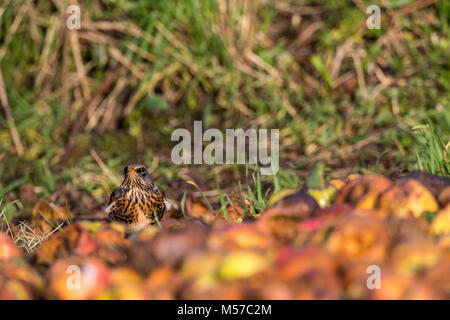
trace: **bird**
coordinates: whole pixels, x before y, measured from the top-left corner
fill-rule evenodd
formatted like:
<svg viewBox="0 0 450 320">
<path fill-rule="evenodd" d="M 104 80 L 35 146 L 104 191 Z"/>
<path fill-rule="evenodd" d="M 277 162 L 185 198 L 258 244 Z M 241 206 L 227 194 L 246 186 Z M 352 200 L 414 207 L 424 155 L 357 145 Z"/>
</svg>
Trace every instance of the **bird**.
<svg viewBox="0 0 450 320">
<path fill-rule="evenodd" d="M 170 210 L 172 206 L 171 202 L 166 198 L 165 194 L 152 180 L 146 166 L 142 164 L 129 164 L 124 167 L 124 179 L 120 186 L 113 191 L 110 197 L 108 205 L 105 211 L 108 216 L 110 221 L 125 223 L 131 231 L 138 231 L 149 225 L 159 223 L 166 212 Z"/>
</svg>

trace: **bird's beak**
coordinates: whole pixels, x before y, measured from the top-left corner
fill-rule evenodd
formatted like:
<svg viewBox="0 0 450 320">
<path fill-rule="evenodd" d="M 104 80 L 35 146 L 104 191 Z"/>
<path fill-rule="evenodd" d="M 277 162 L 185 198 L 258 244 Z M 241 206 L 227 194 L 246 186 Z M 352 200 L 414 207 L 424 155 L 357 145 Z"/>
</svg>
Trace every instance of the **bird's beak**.
<svg viewBox="0 0 450 320">
<path fill-rule="evenodd" d="M 127 170 L 128 174 L 135 174 L 136 173 L 135 169 L 131 168 L 128 168 Z"/>
</svg>

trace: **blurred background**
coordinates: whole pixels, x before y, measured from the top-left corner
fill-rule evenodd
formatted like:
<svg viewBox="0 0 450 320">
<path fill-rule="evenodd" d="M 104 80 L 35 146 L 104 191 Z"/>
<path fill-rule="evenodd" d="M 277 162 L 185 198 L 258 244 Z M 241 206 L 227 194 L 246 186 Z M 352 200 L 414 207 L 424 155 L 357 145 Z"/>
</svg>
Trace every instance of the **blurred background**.
<svg viewBox="0 0 450 320">
<path fill-rule="evenodd" d="M 244 166 L 176 166 L 170 161 L 172 131 L 178 127 L 193 130 L 193 120 L 203 120 L 203 128 L 280 128 L 280 172 L 277 178 L 269 177 L 267 183 L 296 184 L 318 168 L 326 177 L 337 177 L 353 172 L 367 173 L 374 172 L 396 177 L 415 168 L 423 168 L 436 173 L 449 174 L 448 147 L 450 128 L 450 65 L 449 34 L 450 2 L 445 0 L 352 1 L 240 0 L 134 1 L 126 0 L 62 1 L 0 0 L 0 7 L 0 172 L 0 196 L 6 204 L 17 199 L 25 205 L 63 190 L 71 190 L 72 203 L 81 203 L 74 190 L 88 197 L 94 207 L 104 205 L 111 191 L 120 183 L 123 165 L 130 162 L 143 162 L 149 166 L 153 178 L 171 198 L 180 199 L 186 190 L 195 190 L 185 181 L 194 180 L 201 190 L 232 190 L 247 174 Z M 79 5 L 81 10 L 81 30 L 69 30 L 65 24 L 70 15 L 65 12 L 70 4 Z M 381 7 L 381 28 L 368 30 L 366 8 L 373 3 Z"/>
</svg>

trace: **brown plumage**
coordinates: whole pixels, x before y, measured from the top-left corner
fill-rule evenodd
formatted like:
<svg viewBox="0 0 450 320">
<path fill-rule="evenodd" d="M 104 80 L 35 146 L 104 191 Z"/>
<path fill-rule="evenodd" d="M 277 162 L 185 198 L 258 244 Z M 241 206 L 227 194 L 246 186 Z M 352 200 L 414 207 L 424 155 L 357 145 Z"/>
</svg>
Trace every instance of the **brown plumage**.
<svg viewBox="0 0 450 320">
<path fill-rule="evenodd" d="M 129 226 L 131 230 L 138 230 L 149 224 L 154 224 L 161 220 L 164 214 L 169 210 L 171 205 L 165 196 L 164 192 L 156 185 L 152 181 L 146 167 L 140 164 L 131 164 L 124 167 L 124 179 L 121 185 L 111 194 L 108 206 L 105 210 L 111 220 L 125 223 Z"/>
</svg>

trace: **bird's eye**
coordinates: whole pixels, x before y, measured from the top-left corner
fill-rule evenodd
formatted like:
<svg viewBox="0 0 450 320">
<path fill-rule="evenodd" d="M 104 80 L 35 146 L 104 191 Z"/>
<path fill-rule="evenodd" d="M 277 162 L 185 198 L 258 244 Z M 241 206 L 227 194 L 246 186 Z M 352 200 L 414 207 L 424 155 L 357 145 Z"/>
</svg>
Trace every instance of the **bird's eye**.
<svg viewBox="0 0 450 320">
<path fill-rule="evenodd" d="M 146 171 L 145 168 L 140 168 L 136 170 L 138 171 L 137 172 L 141 175 L 145 175 Z"/>
</svg>

